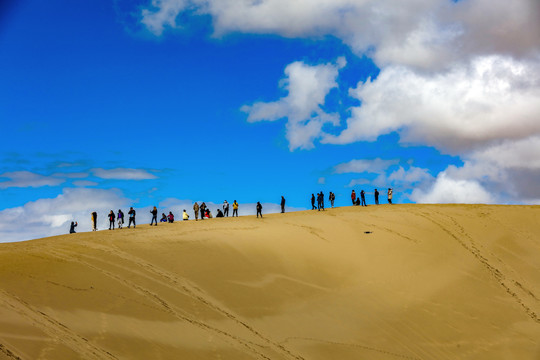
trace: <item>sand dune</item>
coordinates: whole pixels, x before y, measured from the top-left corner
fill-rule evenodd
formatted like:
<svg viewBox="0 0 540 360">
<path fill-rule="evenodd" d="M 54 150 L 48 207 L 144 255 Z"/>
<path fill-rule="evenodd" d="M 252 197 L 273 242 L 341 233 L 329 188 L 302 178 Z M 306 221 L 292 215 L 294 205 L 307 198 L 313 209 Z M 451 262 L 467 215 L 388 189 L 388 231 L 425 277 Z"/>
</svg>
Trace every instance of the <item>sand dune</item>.
<svg viewBox="0 0 540 360">
<path fill-rule="evenodd" d="M 0 359 L 391 359 L 540 359 L 540 206 L 428 205 L 386 205 L 267 215 L 263 220 L 252 217 L 215 219 L 92 233 L 81 233 L 19 243 L 0 244 Z"/>
</svg>

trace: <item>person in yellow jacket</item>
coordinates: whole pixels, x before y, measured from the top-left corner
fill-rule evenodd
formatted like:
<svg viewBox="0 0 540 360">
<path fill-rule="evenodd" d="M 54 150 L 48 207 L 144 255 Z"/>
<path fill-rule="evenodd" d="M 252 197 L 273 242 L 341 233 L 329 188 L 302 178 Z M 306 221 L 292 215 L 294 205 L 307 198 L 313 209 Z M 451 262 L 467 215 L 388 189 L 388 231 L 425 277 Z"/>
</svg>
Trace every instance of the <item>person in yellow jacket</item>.
<svg viewBox="0 0 540 360">
<path fill-rule="evenodd" d="M 233 205 L 233 210 L 232 217 L 236 216 L 235 215 L 235 213 L 237 218 L 238 216 L 238 208 L 239 206 L 236 200 L 235 199 L 232 205 Z"/>
<path fill-rule="evenodd" d="M 189 216 L 184 208 L 183 213 L 183 219 L 184 221 L 189 220 Z M 197 214 L 197 213 L 198 212 L 194 213 Z"/>
</svg>

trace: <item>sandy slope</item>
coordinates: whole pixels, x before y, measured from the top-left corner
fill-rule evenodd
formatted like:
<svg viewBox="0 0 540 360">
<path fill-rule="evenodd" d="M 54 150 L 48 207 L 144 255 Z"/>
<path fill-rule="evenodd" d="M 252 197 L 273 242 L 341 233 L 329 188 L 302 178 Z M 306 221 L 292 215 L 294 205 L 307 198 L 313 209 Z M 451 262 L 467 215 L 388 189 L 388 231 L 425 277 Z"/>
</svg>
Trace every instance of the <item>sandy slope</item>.
<svg viewBox="0 0 540 360">
<path fill-rule="evenodd" d="M 268 215 L 263 220 L 252 217 L 219 219 L 92 233 L 83 233 L 20 243 L 0 244 L 0 359 L 458 359 L 540 359 L 540 206 L 430 205 L 387 205 Z"/>
</svg>

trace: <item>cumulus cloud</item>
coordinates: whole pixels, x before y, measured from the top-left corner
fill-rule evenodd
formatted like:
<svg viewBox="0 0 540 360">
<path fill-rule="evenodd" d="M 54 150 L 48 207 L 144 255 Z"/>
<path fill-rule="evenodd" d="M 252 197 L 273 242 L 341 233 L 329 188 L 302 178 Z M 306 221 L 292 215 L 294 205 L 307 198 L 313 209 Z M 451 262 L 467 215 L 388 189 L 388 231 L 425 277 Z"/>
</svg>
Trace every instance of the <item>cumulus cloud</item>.
<svg viewBox="0 0 540 360">
<path fill-rule="evenodd" d="M 0 241 L 5 242 L 18 241 L 68 233 L 71 221 L 78 221 L 77 231 L 91 231 L 90 215 L 92 211 L 98 211 L 98 229 L 108 228 L 108 222 L 105 216 L 109 211 L 128 206 L 131 202 L 123 197 L 120 191 L 111 190 L 76 188 L 65 188 L 61 194 L 54 198 L 46 198 L 31 202 L 19 207 L 5 209 L 0 212 Z"/>
<path fill-rule="evenodd" d="M 264 0 L 257 1 L 241 0 L 152 0 L 151 5 L 141 11 L 141 22 L 155 35 L 161 35 L 166 28 L 178 28 L 184 26 L 180 22 L 181 14 L 211 15 L 216 36 L 234 32 L 249 33 L 276 34 L 281 36 L 310 38 L 331 35 L 341 39 L 360 55 L 369 51 L 379 65 L 398 64 L 427 69 L 440 68 L 459 59 L 498 53 L 519 57 L 530 55 L 531 48 L 538 46 L 540 35 L 540 24 L 538 20 L 540 5 L 537 0 L 517 0 L 510 2 L 483 0 L 453 2 L 448 0 L 415 0 L 406 2 L 398 0 Z"/>
<path fill-rule="evenodd" d="M 94 176 L 104 179 L 127 180 L 136 180 L 157 179 L 157 177 L 146 170 L 140 169 L 122 168 L 108 169 L 96 168 L 91 170 Z"/>
<path fill-rule="evenodd" d="M 379 170 L 378 181 L 413 181 L 432 184 L 416 191 L 414 198 L 418 201 L 462 202 L 523 201 L 540 198 L 536 185 L 540 177 L 539 161 L 540 112 L 540 2 L 536 0 L 497 1 L 485 0 L 451 1 L 447 0 L 305 0 L 153 0 L 151 6 L 142 11 L 142 22 L 153 34 L 160 35 L 167 27 L 178 28 L 184 25 L 179 21 L 190 17 L 181 15 L 210 15 L 216 37 L 238 32 L 245 33 L 275 34 L 286 37 L 322 39 L 329 35 L 342 40 L 358 56 L 368 55 L 381 70 L 376 78 L 358 80 L 357 86 L 349 91 L 349 96 L 361 104 L 350 109 L 350 116 L 344 119 L 323 110 L 328 93 L 339 85 L 341 65 L 324 63 L 315 66 L 297 62 L 287 65 L 283 88 L 289 94 L 277 101 L 256 103 L 242 108 L 248 115 L 248 121 L 272 121 L 286 117 L 286 136 L 291 150 L 313 148 L 317 141 L 328 144 L 347 144 L 359 141 L 376 141 L 380 135 L 398 132 L 401 142 L 430 146 L 463 159 L 463 166 L 450 166 L 435 178 L 422 169 L 399 169 L 393 174 L 387 174 L 385 169 Z M 368 169 L 366 164 L 357 163 L 357 171 Z M 348 165 L 342 164 L 338 173 L 353 172 L 344 170 Z M 346 127 L 340 128 L 340 120 L 345 120 Z"/>
<path fill-rule="evenodd" d="M 411 199 L 417 202 L 422 203 L 492 203 L 496 200 L 489 192 L 484 189 L 480 183 L 474 180 L 458 180 L 448 177 L 446 173 L 442 172 L 438 176 L 434 184 L 429 190 L 425 191 L 419 189 L 415 189 L 412 194 Z"/>
<path fill-rule="evenodd" d="M 17 171 L 13 172 L 7 172 L 0 175 L 0 180 L 3 178 L 10 179 L 5 181 L 0 181 L 0 189 L 4 189 L 12 187 L 32 187 L 53 186 L 57 186 L 64 183 L 64 179 L 52 176 L 46 176 L 34 173 L 27 171 Z"/>
<path fill-rule="evenodd" d="M 507 57 L 491 56 L 484 58 L 477 58 L 469 66 L 457 65 L 450 70 L 436 74 L 421 74 L 404 67 L 390 67 L 383 69 L 377 78 L 360 84 L 349 93 L 363 104 L 352 109 L 352 115 L 347 121 L 347 128 L 337 136 L 327 136 L 322 142 L 340 144 L 364 140 L 375 141 L 378 136 L 396 131 L 400 133 L 402 141 L 433 146 L 448 152 L 458 154 L 500 139 L 518 139 L 528 137 L 533 133 L 540 134 L 540 101 L 540 63 L 520 62 Z"/>
<path fill-rule="evenodd" d="M 298 148 L 309 149 L 314 147 L 313 141 L 322 134 L 322 128 L 327 122 L 337 126 L 340 122 L 336 115 L 327 113 L 321 108 L 330 90 L 338 86 L 336 80 L 339 69 L 345 66 L 345 58 L 339 58 L 336 64 L 309 65 L 302 62 L 295 62 L 288 65 L 285 69 L 285 76 L 280 85 L 288 94 L 284 97 L 274 102 L 257 102 L 251 105 L 242 106 L 241 110 L 247 113 L 249 122 L 264 121 L 273 121 L 287 117 L 286 134 L 291 151 Z"/>
</svg>

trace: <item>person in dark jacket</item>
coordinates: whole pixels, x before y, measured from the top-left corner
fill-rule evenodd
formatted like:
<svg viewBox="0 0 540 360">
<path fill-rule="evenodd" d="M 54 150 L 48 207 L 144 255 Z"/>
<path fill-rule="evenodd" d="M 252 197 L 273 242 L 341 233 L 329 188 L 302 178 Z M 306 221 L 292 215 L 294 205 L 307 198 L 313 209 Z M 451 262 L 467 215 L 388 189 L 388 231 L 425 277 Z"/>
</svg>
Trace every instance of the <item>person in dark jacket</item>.
<svg viewBox="0 0 540 360">
<path fill-rule="evenodd" d="M 114 210 L 110 210 L 110 212 L 108 216 L 110 224 L 109 226 L 109 230 L 111 230 L 111 226 L 113 231 L 114 230 L 115 224 L 115 219 L 116 217 L 113 211 Z"/>
<path fill-rule="evenodd" d="M 201 221 L 202 220 L 203 220 L 205 216 L 206 210 L 206 206 L 205 202 L 202 202 L 199 208 L 200 208 Z"/>
<path fill-rule="evenodd" d="M 136 211 L 132 208 L 134 207 L 130 207 L 130 211 L 128 212 L 129 218 L 128 224 L 128 228 L 130 228 L 130 225 L 133 223 L 134 228 L 136 228 L 136 220 L 135 222 Z"/>
<path fill-rule="evenodd" d="M 122 229 L 124 222 L 124 214 L 120 208 L 118 211 L 117 218 L 118 229 Z"/>
<path fill-rule="evenodd" d="M 220 218 L 224 217 L 224 216 L 223 212 L 219 209 L 217 209 L 216 212 L 216 218 Z"/>
<path fill-rule="evenodd" d="M 312 206 L 312 210 L 316 209 L 315 202 L 315 196 L 316 195 L 312 194 L 311 201 Z"/>
<path fill-rule="evenodd" d="M 260 213 L 261 218 L 263 217 L 262 214 L 262 208 L 263 208 L 261 204 L 259 203 L 261 202 L 257 202 L 256 209 L 257 213 L 257 217 L 258 219 Z"/>
<path fill-rule="evenodd" d="M 78 224 L 77 222 L 71 222 L 70 230 L 70 234 L 75 233 L 76 233 L 75 228 Z"/>
<path fill-rule="evenodd" d="M 167 217 L 164 212 L 163 214 L 162 212 L 162 219 L 161 217 L 160 222 L 167 222 Z"/>
<path fill-rule="evenodd" d="M 367 206 L 365 198 L 365 193 L 363 189 L 362 189 L 360 194 L 361 200 L 361 205 L 363 206 Z"/>
<path fill-rule="evenodd" d="M 375 190 L 374 195 L 375 200 L 375 204 L 378 205 L 379 205 L 379 192 L 376 188 Z"/>
<path fill-rule="evenodd" d="M 157 226 L 157 215 L 158 211 L 156 207 L 154 206 L 152 210 L 149 212 L 152 214 L 152 218 L 150 226 L 152 226 L 155 220 L 155 226 Z"/>
<path fill-rule="evenodd" d="M 92 219 L 93 231 L 97 231 L 97 212 L 93 211 L 91 215 L 92 215 Z"/>
<path fill-rule="evenodd" d="M 285 205 L 286 201 L 284 197 L 285 196 L 281 196 L 281 213 L 285 213 Z"/>
</svg>

